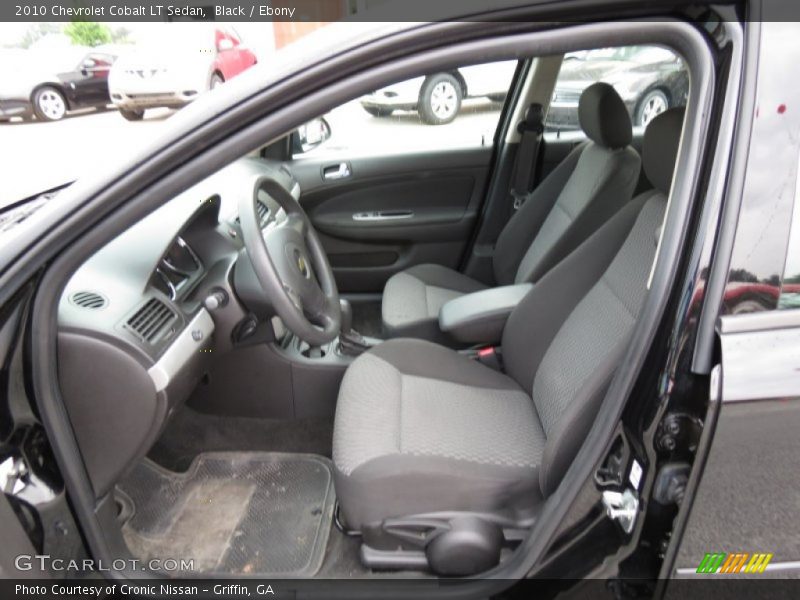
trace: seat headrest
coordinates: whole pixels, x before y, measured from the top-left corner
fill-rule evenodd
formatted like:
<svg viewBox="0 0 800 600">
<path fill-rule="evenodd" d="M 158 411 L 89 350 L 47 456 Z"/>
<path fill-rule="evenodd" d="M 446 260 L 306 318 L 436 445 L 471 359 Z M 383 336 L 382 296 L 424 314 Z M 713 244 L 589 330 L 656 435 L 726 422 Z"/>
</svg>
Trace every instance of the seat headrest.
<svg viewBox="0 0 800 600">
<path fill-rule="evenodd" d="M 607 83 L 599 82 L 586 88 L 581 95 L 579 102 L 578 113 L 580 126 L 586 135 L 593 141 L 602 146 L 614 149 L 622 148 L 630 144 L 632 137 L 632 126 L 630 116 L 624 103 L 614 88 Z"/>
<path fill-rule="evenodd" d="M 667 195 L 670 190 L 676 158 L 681 136 L 685 110 L 682 106 L 668 110 L 654 118 L 648 125 L 644 134 L 642 149 L 642 162 L 644 171 L 648 179 L 655 188 Z"/>
</svg>

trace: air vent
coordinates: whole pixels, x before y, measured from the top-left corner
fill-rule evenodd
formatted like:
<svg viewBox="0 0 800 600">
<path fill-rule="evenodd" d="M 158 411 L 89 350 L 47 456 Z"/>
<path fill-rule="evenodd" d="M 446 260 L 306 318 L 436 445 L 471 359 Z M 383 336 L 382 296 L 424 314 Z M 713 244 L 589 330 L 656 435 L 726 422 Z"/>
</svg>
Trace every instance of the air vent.
<svg viewBox="0 0 800 600">
<path fill-rule="evenodd" d="M 265 203 L 258 201 L 257 204 L 257 208 L 259 223 L 263 226 L 264 223 L 269 214 L 269 210 Z"/>
<path fill-rule="evenodd" d="M 262 201 L 258 200 L 256 204 L 259 224 L 263 228 L 266 223 L 269 216 L 269 209 L 267 205 Z M 237 216 L 234 222 L 239 226 L 241 222 L 239 216 Z"/>
<path fill-rule="evenodd" d="M 88 309 L 99 309 L 104 307 L 107 303 L 106 298 L 98 293 L 91 291 L 82 291 L 71 294 L 70 301 L 77 306 Z"/>
<path fill-rule="evenodd" d="M 166 327 L 176 318 L 172 311 L 164 302 L 157 298 L 151 298 L 129 318 L 124 327 L 129 330 L 148 343 L 152 343 L 157 340 Z"/>
</svg>

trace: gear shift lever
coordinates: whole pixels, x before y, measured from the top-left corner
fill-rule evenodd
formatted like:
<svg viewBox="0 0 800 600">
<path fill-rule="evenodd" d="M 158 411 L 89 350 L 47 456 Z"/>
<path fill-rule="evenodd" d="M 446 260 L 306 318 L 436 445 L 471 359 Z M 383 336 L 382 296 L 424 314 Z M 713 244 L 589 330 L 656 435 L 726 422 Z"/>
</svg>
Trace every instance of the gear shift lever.
<svg viewBox="0 0 800 600">
<path fill-rule="evenodd" d="M 340 299 L 341 315 L 341 327 L 338 348 L 341 354 L 356 356 L 361 354 L 370 348 L 370 344 L 366 341 L 362 335 L 352 329 L 353 314 L 352 307 L 349 301 L 345 299 Z"/>
<path fill-rule="evenodd" d="M 352 330 L 352 325 L 353 315 L 352 306 L 348 300 L 344 299 L 340 299 L 341 319 L 341 324 L 340 335 L 344 337 L 350 334 Z"/>
</svg>

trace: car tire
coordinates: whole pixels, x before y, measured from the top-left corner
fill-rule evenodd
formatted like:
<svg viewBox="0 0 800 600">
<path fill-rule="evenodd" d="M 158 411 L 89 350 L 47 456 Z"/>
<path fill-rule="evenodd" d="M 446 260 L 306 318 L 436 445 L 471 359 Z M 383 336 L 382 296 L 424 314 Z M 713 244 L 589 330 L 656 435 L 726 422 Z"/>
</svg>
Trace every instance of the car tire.
<svg viewBox="0 0 800 600">
<path fill-rule="evenodd" d="M 122 117 L 129 121 L 142 121 L 144 114 L 144 110 L 139 110 L 119 109 L 119 112 Z"/>
<path fill-rule="evenodd" d="M 748 314 L 762 312 L 769 309 L 757 300 L 751 299 L 746 299 L 739 302 L 730 308 L 730 314 L 734 315 L 743 314 Z"/>
<path fill-rule="evenodd" d="M 390 116 L 395 110 L 391 108 L 369 107 L 363 107 L 366 112 L 375 117 L 386 117 Z"/>
<path fill-rule="evenodd" d="M 33 110 L 35 115 L 39 120 L 46 121 L 56 121 L 60 120 L 66 115 L 67 109 L 67 102 L 63 94 L 57 88 L 50 86 L 43 86 L 35 91 L 33 97 Z"/>
<path fill-rule="evenodd" d="M 428 124 L 439 125 L 452 122 L 458 114 L 463 97 L 463 93 L 460 82 L 452 75 L 445 73 L 441 73 L 427 77 L 421 88 L 418 109 L 421 120 Z"/>
<path fill-rule="evenodd" d="M 216 72 L 211 75 L 209 85 L 209 89 L 212 90 L 217 87 L 223 84 L 225 81 L 222 75 Z"/>
<path fill-rule="evenodd" d="M 652 119 L 670 108 L 669 98 L 662 90 L 656 89 L 648 92 L 644 95 L 638 103 L 635 118 L 635 126 L 646 127 Z"/>
</svg>

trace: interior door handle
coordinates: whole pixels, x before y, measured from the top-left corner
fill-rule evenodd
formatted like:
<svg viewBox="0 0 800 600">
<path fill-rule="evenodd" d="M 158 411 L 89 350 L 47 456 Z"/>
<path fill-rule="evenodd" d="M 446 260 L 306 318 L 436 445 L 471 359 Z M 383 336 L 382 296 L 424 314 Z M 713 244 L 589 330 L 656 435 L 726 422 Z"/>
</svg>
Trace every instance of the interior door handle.
<svg viewBox="0 0 800 600">
<path fill-rule="evenodd" d="M 362 221 L 379 221 L 411 218 L 415 214 L 411 211 L 397 210 L 393 211 L 377 211 L 354 213 L 352 216 L 353 220 Z"/>
<path fill-rule="evenodd" d="M 322 168 L 322 176 L 323 180 L 330 181 L 344 179 L 350 177 L 352 173 L 350 165 L 348 162 L 342 162 L 336 165 L 326 166 Z"/>
</svg>

